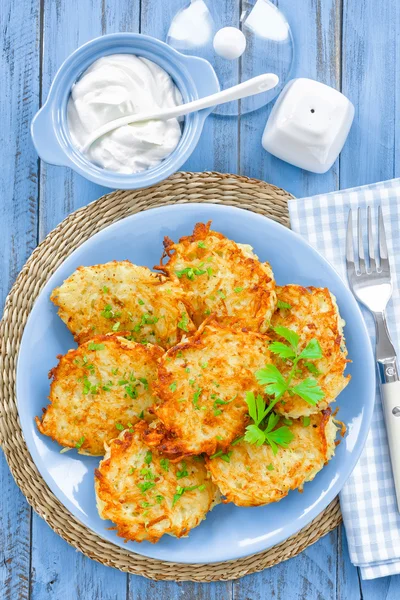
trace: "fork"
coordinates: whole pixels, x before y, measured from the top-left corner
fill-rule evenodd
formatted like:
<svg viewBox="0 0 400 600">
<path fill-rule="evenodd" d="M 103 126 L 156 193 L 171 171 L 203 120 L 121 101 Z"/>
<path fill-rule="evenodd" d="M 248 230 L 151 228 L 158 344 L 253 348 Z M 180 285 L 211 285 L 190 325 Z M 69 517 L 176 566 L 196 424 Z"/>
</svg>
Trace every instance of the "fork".
<svg viewBox="0 0 400 600">
<path fill-rule="evenodd" d="M 363 229 L 361 219 L 361 208 L 357 212 L 357 262 L 354 255 L 353 224 L 352 210 L 350 209 L 348 218 L 346 242 L 346 258 L 347 274 L 351 290 L 356 298 L 373 314 L 376 328 L 376 359 L 378 367 L 382 402 L 388 439 L 391 462 L 397 500 L 397 505 L 400 513 L 400 384 L 397 366 L 397 359 L 395 350 L 389 334 L 386 318 L 386 306 L 392 295 L 392 281 L 382 211 L 379 205 L 378 212 L 378 257 L 375 256 L 375 247 L 372 229 L 371 208 L 367 207 L 367 237 L 368 259 L 366 260 L 364 250 Z"/>
</svg>

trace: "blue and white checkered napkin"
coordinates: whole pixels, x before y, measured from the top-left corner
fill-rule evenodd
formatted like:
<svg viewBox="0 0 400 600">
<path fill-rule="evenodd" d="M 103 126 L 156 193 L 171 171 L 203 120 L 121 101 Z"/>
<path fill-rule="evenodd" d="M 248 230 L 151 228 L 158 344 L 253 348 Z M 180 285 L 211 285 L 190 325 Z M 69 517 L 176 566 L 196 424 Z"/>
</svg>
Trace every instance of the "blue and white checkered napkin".
<svg viewBox="0 0 400 600">
<path fill-rule="evenodd" d="M 377 391 L 373 421 L 363 453 L 351 476 L 340 494 L 340 500 L 347 537 L 351 561 L 361 568 L 362 579 L 371 579 L 400 573 L 400 517 L 397 507 L 380 397 Z M 347 285 L 345 265 L 345 245 L 346 227 L 349 208 L 382 206 L 393 280 L 393 298 L 388 307 L 389 329 L 399 357 L 400 354 L 400 179 L 302 199 L 298 199 L 288 202 L 292 229 L 301 235 L 333 265 Z M 372 316 L 364 309 L 364 317 L 374 346 L 375 332 Z"/>
</svg>

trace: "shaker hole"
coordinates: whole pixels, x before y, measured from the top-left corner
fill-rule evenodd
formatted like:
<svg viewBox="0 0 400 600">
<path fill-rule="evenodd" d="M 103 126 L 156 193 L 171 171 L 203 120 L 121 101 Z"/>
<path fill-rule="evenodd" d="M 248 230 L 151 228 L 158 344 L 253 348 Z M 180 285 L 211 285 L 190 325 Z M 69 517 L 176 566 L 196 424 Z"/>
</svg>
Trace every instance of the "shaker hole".
<svg viewBox="0 0 400 600">
<path fill-rule="evenodd" d="M 315 113 L 315 109 L 311 109 L 310 113 L 311 111 L 311 113 Z"/>
</svg>

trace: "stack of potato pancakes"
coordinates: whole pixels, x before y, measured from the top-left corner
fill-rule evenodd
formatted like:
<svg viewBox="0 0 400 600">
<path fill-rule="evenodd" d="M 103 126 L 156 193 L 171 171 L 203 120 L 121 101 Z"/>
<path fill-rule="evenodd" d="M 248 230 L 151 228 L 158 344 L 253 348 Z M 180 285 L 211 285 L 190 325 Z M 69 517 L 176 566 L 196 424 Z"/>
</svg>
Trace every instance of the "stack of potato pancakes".
<svg viewBox="0 0 400 600">
<path fill-rule="evenodd" d="M 124 261 L 79 268 L 50 296 L 60 315 L 79 345 L 65 354 L 51 372 L 50 403 L 36 423 L 40 431 L 63 445 L 62 453 L 74 447 L 81 454 L 103 456 L 95 475 L 97 505 L 101 518 L 112 520 L 119 535 L 127 540 L 156 542 L 165 534 L 182 537 L 199 524 L 218 502 L 232 502 L 239 506 L 258 506 L 278 501 L 313 478 L 334 454 L 338 426 L 329 407 L 351 378 L 343 375 L 348 361 L 342 322 L 335 299 L 327 288 L 306 288 L 294 284 L 277 287 L 270 264 L 260 262 L 249 245 L 237 243 L 210 229 L 210 224 L 197 223 L 192 234 L 175 242 L 165 237 L 161 263 L 153 270 Z"/>
</svg>

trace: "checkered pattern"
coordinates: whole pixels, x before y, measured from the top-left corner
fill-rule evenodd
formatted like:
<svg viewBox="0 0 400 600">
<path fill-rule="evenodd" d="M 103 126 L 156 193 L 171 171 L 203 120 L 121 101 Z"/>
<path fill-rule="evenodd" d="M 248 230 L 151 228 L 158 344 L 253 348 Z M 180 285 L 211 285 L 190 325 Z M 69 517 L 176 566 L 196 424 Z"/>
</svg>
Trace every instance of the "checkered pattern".
<svg viewBox="0 0 400 600">
<path fill-rule="evenodd" d="M 371 579 L 400 573 L 400 517 L 397 508 L 379 390 L 377 390 L 376 400 L 372 425 L 363 453 L 351 476 L 340 494 L 341 505 L 351 559 L 354 564 L 360 567 L 362 579 Z M 333 265 L 347 285 L 345 262 L 345 241 L 348 210 L 352 208 L 371 206 L 376 220 L 378 204 L 382 206 L 393 280 L 393 297 L 388 307 L 388 324 L 399 357 L 400 343 L 400 179 L 288 202 L 292 229 L 301 235 Z M 375 331 L 372 317 L 367 310 L 362 310 L 373 344 L 375 343 Z"/>
</svg>

